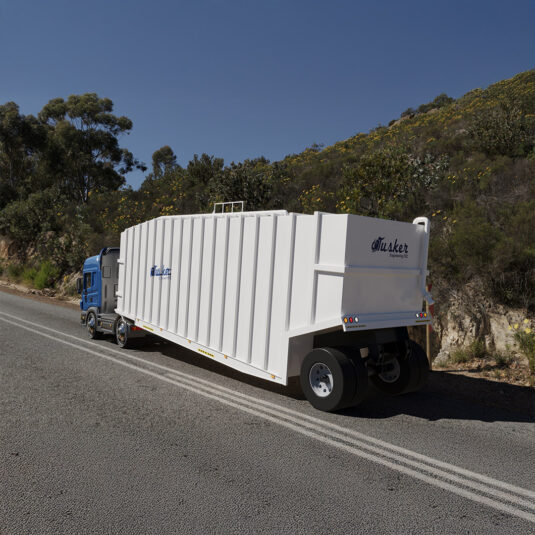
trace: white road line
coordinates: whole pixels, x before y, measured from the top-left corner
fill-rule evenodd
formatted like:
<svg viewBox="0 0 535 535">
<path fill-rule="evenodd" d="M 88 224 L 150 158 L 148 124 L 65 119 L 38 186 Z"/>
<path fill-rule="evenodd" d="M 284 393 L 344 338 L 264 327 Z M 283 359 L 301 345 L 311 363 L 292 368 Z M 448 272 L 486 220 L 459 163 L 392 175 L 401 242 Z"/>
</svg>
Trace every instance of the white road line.
<svg viewBox="0 0 535 535">
<path fill-rule="evenodd" d="M 256 404 L 260 404 L 313 423 L 320 424 L 322 432 L 327 428 L 375 445 L 381 448 L 399 453 L 405 458 L 409 457 L 443 469 L 496 487 L 529 498 L 535 498 L 535 491 L 523 488 L 465 469 L 389 443 L 353 430 L 348 429 L 319 418 L 305 414 L 265 400 L 258 399 L 243 393 L 227 388 L 223 386 L 160 364 L 152 362 L 136 356 L 125 350 L 119 350 L 80 338 L 34 322 L 0 312 L 0 315 L 26 323 L 40 329 L 44 329 L 59 335 L 75 340 L 78 344 L 82 343 L 137 362 L 157 368 L 178 376 L 182 379 L 191 380 L 197 385 L 200 383 L 208 386 L 211 390 L 215 389 L 244 399 Z"/>
<path fill-rule="evenodd" d="M 296 418 L 283 414 L 279 411 L 265 407 L 258 403 L 241 400 L 237 396 L 222 391 L 216 387 L 220 395 L 255 409 L 262 410 L 267 413 L 277 416 L 282 417 L 286 420 L 305 427 L 328 437 L 338 439 L 357 447 L 365 449 L 373 453 L 416 468 L 428 472 L 434 476 L 444 478 L 493 496 L 513 503 L 518 506 L 522 506 L 535 511 L 535 502 L 528 501 L 519 497 L 461 477 L 408 458 L 368 444 L 350 437 L 346 434 L 332 431 L 328 433 L 323 426 L 305 421 L 301 418 Z M 173 373 L 166 376 L 213 393 L 214 386 L 207 387 L 197 384 L 197 381 L 185 379 Z"/>
<path fill-rule="evenodd" d="M 315 427 L 323 433 L 327 427 L 336 433 L 340 433 L 366 441 L 376 445 L 383 449 L 391 450 L 399 453 L 403 455 L 404 463 L 406 457 L 411 457 L 433 466 L 437 466 L 472 479 L 478 480 L 491 485 L 508 490 L 522 496 L 527 496 L 535 499 L 535 491 L 519 487 L 456 466 L 383 441 L 350 429 L 347 429 L 327 421 L 260 399 L 255 398 L 246 394 L 236 391 L 227 388 L 182 372 L 175 370 L 171 373 L 181 379 L 187 380 L 190 379 L 198 383 L 205 384 L 212 389 L 215 387 L 221 392 L 225 392 L 263 406 L 272 408 L 285 413 L 316 424 L 321 424 Z M 168 370 L 169 368 L 161 367 Z"/>
<path fill-rule="evenodd" d="M 331 436 L 354 444 L 362 448 L 374 451 L 374 455 L 324 435 L 325 431 L 319 426 L 290 417 L 282 411 L 259 406 L 258 401 L 248 402 L 231 393 L 224 393 L 219 385 L 202 380 L 213 392 L 207 391 L 205 387 L 199 387 L 197 378 L 190 376 L 194 385 L 174 370 L 157 364 L 156 367 L 165 368 L 174 375 L 178 375 L 178 380 L 168 376 L 164 376 L 141 367 L 81 346 L 80 343 L 96 346 L 101 351 L 109 351 L 120 354 L 123 359 L 126 354 L 88 341 L 84 341 L 51 328 L 19 318 L 20 321 L 54 332 L 64 337 L 74 338 L 77 344 L 40 332 L 10 320 L 0 317 L 2 321 L 60 343 L 70 346 L 172 384 L 227 405 L 288 428 L 314 439 L 397 471 L 469 499 L 535 523 L 535 514 L 523 510 L 508 504 L 483 496 L 428 475 L 377 456 L 387 456 L 431 473 L 438 477 L 444 477 L 454 480 L 465 486 L 474 486 L 473 482 L 462 479 L 413 461 L 407 463 L 406 459 L 378 449 L 338 433 L 331 433 Z M 519 501 L 518 497 L 506 494 L 478 484 L 478 490 L 487 494 L 493 494 L 520 505 L 524 505 L 532 509 L 535 505 L 524 500 Z M 154 365 L 135 356 L 134 359 L 146 365 Z M 308 429 L 319 430 L 321 435 Z M 218 391 L 219 395 L 213 393 L 214 388 Z M 278 417 L 270 416 L 268 412 Z M 300 417 L 306 416 L 298 413 Z"/>
</svg>

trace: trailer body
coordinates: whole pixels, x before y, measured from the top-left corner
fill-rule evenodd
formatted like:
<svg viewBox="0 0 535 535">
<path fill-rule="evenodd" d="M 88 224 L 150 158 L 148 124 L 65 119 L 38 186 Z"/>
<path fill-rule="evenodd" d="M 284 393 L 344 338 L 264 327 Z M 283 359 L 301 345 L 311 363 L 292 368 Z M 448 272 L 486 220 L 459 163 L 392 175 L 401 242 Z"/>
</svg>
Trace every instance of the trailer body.
<svg viewBox="0 0 535 535">
<path fill-rule="evenodd" d="M 330 336 L 342 341 L 378 339 L 395 340 L 400 328 L 430 323 L 422 308 L 423 301 L 431 299 L 426 290 L 429 220 L 418 217 L 412 224 L 353 215 L 321 213 L 306 215 L 277 211 L 253 212 L 165 216 L 132 227 L 121 233 L 116 312 L 129 326 L 157 335 L 242 372 L 283 384 L 292 376 L 299 375 L 303 361 L 320 339 Z"/>
</svg>

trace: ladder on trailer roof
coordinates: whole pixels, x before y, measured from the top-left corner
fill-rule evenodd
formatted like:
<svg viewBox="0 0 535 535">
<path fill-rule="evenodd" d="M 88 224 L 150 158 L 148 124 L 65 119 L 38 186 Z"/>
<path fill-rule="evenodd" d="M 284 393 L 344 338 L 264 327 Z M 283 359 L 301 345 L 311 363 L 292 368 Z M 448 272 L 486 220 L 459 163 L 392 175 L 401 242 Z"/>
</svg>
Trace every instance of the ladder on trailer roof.
<svg viewBox="0 0 535 535">
<path fill-rule="evenodd" d="M 235 205 L 239 205 L 239 209 L 236 210 L 236 212 L 244 212 L 244 201 L 232 201 L 230 202 L 224 202 L 214 203 L 213 213 L 222 213 L 231 212 L 231 213 L 235 212 L 234 207 Z M 221 207 L 220 209 L 219 211 L 219 207 Z"/>
</svg>

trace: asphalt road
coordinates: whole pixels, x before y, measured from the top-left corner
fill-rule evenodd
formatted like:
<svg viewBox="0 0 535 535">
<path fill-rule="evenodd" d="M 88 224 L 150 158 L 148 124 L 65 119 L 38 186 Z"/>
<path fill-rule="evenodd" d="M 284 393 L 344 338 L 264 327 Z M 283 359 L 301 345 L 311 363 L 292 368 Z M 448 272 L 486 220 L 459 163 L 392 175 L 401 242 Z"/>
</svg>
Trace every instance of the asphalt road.
<svg viewBox="0 0 535 535">
<path fill-rule="evenodd" d="M 535 421 L 533 407 L 520 412 L 497 409 L 429 389 L 399 398 L 372 397 L 361 406 L 336 415 L 316 411 L 292 389 L 269 385 L 243 376 L 170 344 L 151 344 L 132 350 L 121 350 L 109 339 L 90 342 L 80 324 L 78 311 L 0 292 L 0 534 L 58 533 L 299 533 L 308 534 L 395 533 L 535 533 Z"/>
</svg>

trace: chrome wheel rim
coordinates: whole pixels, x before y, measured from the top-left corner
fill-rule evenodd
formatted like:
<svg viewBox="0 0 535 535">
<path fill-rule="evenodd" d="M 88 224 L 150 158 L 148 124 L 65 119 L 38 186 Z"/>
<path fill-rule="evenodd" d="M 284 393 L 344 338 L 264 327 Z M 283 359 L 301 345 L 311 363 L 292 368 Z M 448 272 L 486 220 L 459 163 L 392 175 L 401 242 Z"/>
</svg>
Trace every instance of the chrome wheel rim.
<svg viewBox="0 0 535 535">
<path fill-rule="evenodd" d="M 95 318 L 94 314 L 91 313 L 87 322 L 87 327 L 90 335 L 93 336 L 95 332 Z"/>
<path fill-rule="evenodd" d="M 323 363 L 315 363 L 311 368 L 309 374 L 309 380 L 310 386 L 315 395 L 321 398 L 327 397 L 331 394 L 333 387 L 333 375 L 328 366 Z"/>
<path fill-rule="evenodd" d="M 126 326 L 125 322 L 121 320 L 118 324 L 117 327 L 117 339 L 120 344 L 124 344 L 126 341 Z"/>
</svg>

